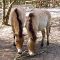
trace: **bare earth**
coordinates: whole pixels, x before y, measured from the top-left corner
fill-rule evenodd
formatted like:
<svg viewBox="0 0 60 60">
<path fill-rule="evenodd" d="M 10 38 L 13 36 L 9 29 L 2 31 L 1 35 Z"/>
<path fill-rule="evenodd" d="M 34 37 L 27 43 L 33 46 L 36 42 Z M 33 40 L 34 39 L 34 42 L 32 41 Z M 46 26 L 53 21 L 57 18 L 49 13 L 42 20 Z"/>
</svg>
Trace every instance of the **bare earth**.
<svg viewBox="0 0 60 60">
<path fill-rule="evenodd" d="M 49 37 L 50 45 L 48 46 L 46 46 L 46 38 L 44 42 L 44 46 L 42 49 L 40 46 L 41 37 L 41 33 L 39 32 L 37 35 L 38 39 L 37 40 L 36 47 L 36 51 L 37 55 L 32 57 L 26 56 L 26 53 L 24 57 L 23 56 L 18 58 L 19 59 L 14 59 L 17 57 L 17 53 L 16 49 L 13 45 L 13 40 L 14 42 L 12 31 L 10 26 L 1 26 L 0 29 L 0 60 L 15 60 L 13 59 L 18 60 L 60 60 L 60 18 L 58 17 L 54 18 L 52 18 L 51 23 L 52 23 L 51 28 L 50 39 Z M 27 50 L 27 44 L 26 44 L 28 39 L 27 35 L 24 37 L 25 39 L 23 46 L 23 51 L 26 50 Z M 24 29 L 24 31 L 25 31 L 25 30 Z M 23 55 L 24 55 L 24 54 L 23 53 Z"/>
</svg>

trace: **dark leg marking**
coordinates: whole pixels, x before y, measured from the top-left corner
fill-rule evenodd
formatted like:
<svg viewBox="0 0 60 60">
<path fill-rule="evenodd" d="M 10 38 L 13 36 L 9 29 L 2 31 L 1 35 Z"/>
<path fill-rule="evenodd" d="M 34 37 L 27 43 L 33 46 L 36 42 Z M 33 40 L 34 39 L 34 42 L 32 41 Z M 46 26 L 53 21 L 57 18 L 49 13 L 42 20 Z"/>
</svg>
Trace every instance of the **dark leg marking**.
<svg viewBox="0 0 60 60">
<path fill-rule="evenodd" d="M 47 35 L 47 45 L 49 45 L 49 27 L 46 27 Z"/>
<path fill-rule="evenodd" d="M 44 31 L 40 31 L 42 32 L 42 36 L 41 47 L 43 47 L 43 44 L 45 36 L 45 30 L 42 30 Z"/>
</svg>

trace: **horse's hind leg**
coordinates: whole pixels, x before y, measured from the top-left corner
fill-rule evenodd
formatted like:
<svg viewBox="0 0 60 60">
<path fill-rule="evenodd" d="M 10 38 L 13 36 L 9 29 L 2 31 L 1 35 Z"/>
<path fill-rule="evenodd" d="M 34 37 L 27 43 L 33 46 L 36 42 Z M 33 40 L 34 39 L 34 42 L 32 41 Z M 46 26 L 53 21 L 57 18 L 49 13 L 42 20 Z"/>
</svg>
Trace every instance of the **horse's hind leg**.
<svg viewBox="0 0 60 60">
<path fill-rule="evenodd" d="M 47 45 L 49 45 L 49 39 L 50 27 L 46 27 L 47 37 Z"/>
<path fill-rule="evenodd" d="M 43 47 L 43 44 L 45 36 L 45 29 L 44 29 L 40 32 L 42 32 L 42 36 L 41 47 Z"/>
</svg>

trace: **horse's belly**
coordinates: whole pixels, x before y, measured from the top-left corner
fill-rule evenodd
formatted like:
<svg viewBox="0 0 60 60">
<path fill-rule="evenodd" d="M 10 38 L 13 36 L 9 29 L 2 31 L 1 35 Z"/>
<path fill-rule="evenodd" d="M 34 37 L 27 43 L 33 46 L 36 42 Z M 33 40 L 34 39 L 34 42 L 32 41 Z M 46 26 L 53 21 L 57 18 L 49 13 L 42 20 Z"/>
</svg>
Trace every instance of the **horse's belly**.
<svg viewBox="0 0 60 60">
<path fill-rule="evenodd" d="M 49 19 L 42 19 L 39 23 L 38 30 L 44 30 L 42 29 L 46 28 L 48 20 Z"/>
<path fill-rule="evenodd" d="M 39 25 L 38 28 L 38 30 L 42 30 L 47 27 L 46 26 L 46 25 Z"/>
</svg>

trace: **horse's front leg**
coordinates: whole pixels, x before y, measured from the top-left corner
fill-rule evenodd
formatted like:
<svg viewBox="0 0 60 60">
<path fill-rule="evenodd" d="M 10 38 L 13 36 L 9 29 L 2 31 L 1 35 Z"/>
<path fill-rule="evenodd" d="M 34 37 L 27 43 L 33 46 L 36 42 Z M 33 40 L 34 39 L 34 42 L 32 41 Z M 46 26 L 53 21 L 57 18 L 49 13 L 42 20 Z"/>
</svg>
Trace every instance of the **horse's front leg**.
<svg viewBox="0 0 60 60">
<path fill-rule="evenodd" d="M 16 35 L 15 37 L 15 41 L 16 47 L 18 51 L 18 53 L 22 53 L 22 48 L 24 39 L 22 38 L 24 37 L 19 37 L 19 35 Z"/>
</svg>

